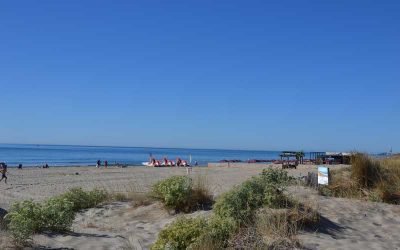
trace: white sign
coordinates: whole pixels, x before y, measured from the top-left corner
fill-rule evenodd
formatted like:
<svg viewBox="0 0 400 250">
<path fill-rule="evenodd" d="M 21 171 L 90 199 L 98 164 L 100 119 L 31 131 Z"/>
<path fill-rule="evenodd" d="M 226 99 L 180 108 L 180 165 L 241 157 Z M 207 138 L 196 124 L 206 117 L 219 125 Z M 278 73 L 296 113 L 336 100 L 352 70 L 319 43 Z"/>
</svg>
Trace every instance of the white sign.
<svg viewBox="0 0 400 250">
<path fill-rule="evenodd" d="M 318 184 L 321 185 L 328 185 L 329 183 L 329 168 L 327 167 L 322 166 L 318 166 Z"/>
</svg>

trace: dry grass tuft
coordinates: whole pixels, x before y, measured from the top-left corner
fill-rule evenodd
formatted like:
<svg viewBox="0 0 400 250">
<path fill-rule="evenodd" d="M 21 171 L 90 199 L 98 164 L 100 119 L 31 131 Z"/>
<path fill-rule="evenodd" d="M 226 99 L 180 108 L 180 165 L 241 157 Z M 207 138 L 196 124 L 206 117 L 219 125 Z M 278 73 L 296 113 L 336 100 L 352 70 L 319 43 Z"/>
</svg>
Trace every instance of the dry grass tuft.
<svg viewBox="0 0 400 250">
<path fill-rule="evenodd" d="M 132 202 L 132 205 L 135 207 L 151 205 L 153 202 L 154 204 L 154 199 L 150 198 L 152 197 L 146 193 L 134 192 L 127 192 L 125 193 L 119 192 L 111 195 L 110 200 L 111 201 L 128 202 Z"/>
<path fill-rule="evenodd" d="M 379 159 L 374 159 L 366 155 L 358 153 L 352 156 L 352 167 L 337 171 L 331 171 L 331 184 L 320 188 L 320 193 L 324 195 L 331 196 L 349 198 L 366 199 L 371 201 L 375 201 L 396 204 L 400 204 L 400 159 L 396 157 L 392 158 Z"/>
<path fill-rule="evenodd" d="M 229 244 L 228 249 L 253 249 L 257 250 L 266 249 L 292 249 L 301 247 L 300 241 L 297 237 L 299 230 L 309 227 L 315 227 L 319 221 L 320 217 L 316 204 L 310 203 L 305 204 L 291 200 L 289 207 L 277 209 L 265 207 L 257 211 L 254 224 L 249 224 L 241 228 L 237 234 L 229 240 Z"/>
<path fill-rule="evenodd" d="M 267 249 L 267 246 L 264 241 L 262 235 L 258 232 L 256 227 L 252 226 L 253 227 L 249 227 L 241 228 L 238 233 L 229 240 L 229 243 L 227 249 L 231 250 L 236 249 L 251 249 L 256 250 Z"/>
<path fill-rule="evenodd" d="M 134 185 L 130 185 L 128 186 L 127 186 L 125 191 L 121 191 L 110 193 L 109 197 L 109 201 L 130 202 L 132 202 L 133 207 L 145 206 L 153 204 L 155 200 L 146 192 Z"/>
<path fill-rule="evenodd" d="M 292 221 L 292 217 L 293 217 L 291 209 L 266 209 L 259 212 L 257 216 L 256 227 L 257 231 L 262 237 L 263 244 L 269 249 L 292 249 L 299 246 L 299 241 L 296 236 L 299 230 L 299 226 L 296 221 Z M 260 243 L 256 244 L 260 246 Z"/>
<path fill-rule="evenodd" d="M 195 204 L 196 204 L 197 208 L 197 209 L 206 210 L 211 209 L 211 207 L 214 201 L 214 197 L 209 188 L 210 184 L 209 186 L 208 180 L 206 176 L 199 175 L 194 178 L 192 190 L 190 198 L 191 201 L 188 203 Z"/>
<path fill-rule="evenodd" d="M 160 200 L 168 210 L 172 210 L 176 213 L 182 212 L 186 213 L 198 210 L 210 210 L 213 203 L 213 196 L 208 187 L 207 177 L 203 176 L 198 176 L 194 179 L 188 176 L 172 176 L 162 180 L 154 184 L 152 188 L 151 195 L 154 199 Z"/>
<path fill-rule="evenodd" d="M 143 249 L 142 244 L 139 240 L 132 235 L 127 238 L 126 238 L 122 247 L 120 248 L 123 250 L 141 250 Z"/>
<path fill-rule="evenodd" d="M 379 161 L 372 158 L 364 154 L 358 153 L 351 157 L 351 165 L 352 163 L 351 172 L 351 179 L 357 182 L 360 187 L 371 188 L 375 187 L 377 183 L 381 181 L 382 177 L 382 169 Z"/>
</svg>

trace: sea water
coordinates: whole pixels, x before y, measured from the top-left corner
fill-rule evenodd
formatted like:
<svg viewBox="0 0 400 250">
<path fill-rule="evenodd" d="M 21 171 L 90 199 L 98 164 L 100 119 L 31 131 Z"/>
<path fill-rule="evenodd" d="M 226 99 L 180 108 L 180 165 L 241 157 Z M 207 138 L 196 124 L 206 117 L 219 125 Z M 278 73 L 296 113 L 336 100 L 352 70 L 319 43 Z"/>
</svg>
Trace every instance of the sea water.
<svg viewBox="0 0 400 250">
<path fill-rule="evenodd" d="M 138 147 L 123 147 L 101 146 L 76 146 L 54 145 L 33 145 L 11 144 L 0 144 L 0 162 L 4 162 L 10 166 L 16 166 L 21 163 L 24 166 L 40 166 L 47 163 L 51 166 L 84 166 L 95 165 L 97 160 L 103 161 L 107 160 L 110 165 L 115 163 L 135 165 L 141 165 L 141 163 L 149 160 L 150 154 L 160 161 L 164 156 L 173 161 L 178 157 L 188 161 L 192 157 L 192 165 L 196 160 L 199 165 L 205 165 L 209 162 L 217 162 L 224 159 L 246 161 L 250 159 L 257 159 L 270 160 L 279 158 L 280 151 L 263 151 L 241 150 L 200 149 L 178 148 L 160 148 Z"/>
</svg>

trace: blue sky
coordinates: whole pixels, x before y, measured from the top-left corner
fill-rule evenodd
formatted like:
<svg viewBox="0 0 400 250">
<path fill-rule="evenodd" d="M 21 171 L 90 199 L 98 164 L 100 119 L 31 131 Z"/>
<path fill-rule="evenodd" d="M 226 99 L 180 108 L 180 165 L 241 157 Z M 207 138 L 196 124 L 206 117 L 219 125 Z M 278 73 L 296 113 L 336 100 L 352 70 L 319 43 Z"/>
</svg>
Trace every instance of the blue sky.
<svg viewBox="0 0 400 250">
<path fill-rule="evenodd" d="M 252 149 L 357 150 L 378 152 L 387 150 L 392 146 L 394 151 L 400 151 L 400 1 L 239 1 L 111 1 L 50 1 L 1 1 L 0 9 L 0 143 L 29 143 L 216 148 Z"/>
</svg>

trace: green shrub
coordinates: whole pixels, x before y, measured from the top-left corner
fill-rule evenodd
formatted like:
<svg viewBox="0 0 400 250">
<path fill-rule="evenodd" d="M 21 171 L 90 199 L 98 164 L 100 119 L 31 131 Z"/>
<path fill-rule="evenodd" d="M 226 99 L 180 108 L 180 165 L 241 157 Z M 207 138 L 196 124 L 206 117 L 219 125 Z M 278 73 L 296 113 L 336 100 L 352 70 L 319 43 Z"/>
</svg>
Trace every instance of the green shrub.
<svg viewBox="0 0 400 250">
<path fill-rule="evenodd" d="M 18 242 L 22 242 L 30 240 L 31 235 L 39 231 L 42 225 L 41 212 L 41 204 L 31 201 L 24 201 L 22 202 L 14 203 L 11 207 L 10 211 L 7 215 L 6 218 L 9 223 L 8 227 L 14 239 Z"/>
<path fill-rule="evenodd" d="M 281 207 L 287 203 L 287 199 L 283 192 L 285 188 L 291 180 L 286 171 L 275 169 L 265 169 L 260 176 L 254 177 L 231 190 L 220 197 L 214 206 L 214 211 L 217 216 L 224 217 L 231 217 L 240 222 L 247 222 L 253 219 L 255 210 L 265 205 L 271 207 Z"/>
<path fill-rule="evenodd" d="M 286 207 L 290 204 L 290 199 L 278 188 L 272 185 L 267 185 L 265 188 L 263 204 L 268 207 L 271 208 L 281 208 Z"/>
<path fill-rule="evenodd" d="M 80 188 L 75 188 L 66 193 L 47 200 L 42 203 L 39 203 L 31 201 L 25 201 L 14 203 L 6 217 L 7 221 L 9 222 L 8 227 L 15 241 L 19 243 L 23 244 L 30 240 L 32 235 L 36 233 L 40 233 L 45 231 L 60 232 L 66 231 L 70 229 L 75 217 L 75 212 L 76 212 L 82 209 L 94 207 L 104 201 L 107 197 L 107 193 L 101 190 L 84 191 Z"/>
<path fill-rule="evenodd" d="M 218 199 L 213 208 L 214 213 L 212 217 L 207 220 L 203 219 L 182 219 L 177 221 L 166 228 L 161 232 L 156 243 L 151 249 L 191 249 L 195 250 L 206 249 L 222 249 L 227 247 L 229 239 L 237 232 L 240 227 L 250 225 L 254 222 L 255 214 L 258 209 L 264 206 L 276 207 L 287 206 L 289 201 L 283 193 L 285 188 L 291 180 L 287 175 L 286 171 L 274 169 L 263 170 L 261 175 L 248 180 L 224 194 Z M 184 206 L 193 194 L 191 180 L 187 177 L 178 177 L 176 176 L 157 183 L 153 188 L 153 192 L 156 197 L 163 200 L 165 204 L 173 208 Z"/>
<path fill-rule="evenodd" d="M 152 192 L 155 198 L 162 200 L 162 201 L 167 208 L 175 209 L 179 210 L 183 208 L 189 198 L 192 187 L 192 181 L 189 177 L 181 176 L 174 176 L 169 178 L 162 180 L 156 183 L 153 187 Z"/>
<path fill-rule="evenodd" d="M 69 230 L 72 224 L 75 217 L 75 213 L 73 209 L 74 208 L 74 204 L 68 200 L 61 197 L 56 197 L 48 200 L 43 203 L 41 207 L 42 225 L 41 231 L 47 230 L 57 232 L 61 232 Z"/>
<path fill-rule="evenodd" d="M 183 217 L 178 219 L 174 222 L 161 231 L 157 240 L 155 244 L 150 248 L 153 250 L 162 250 L 166 249 L 177 250 L 184 250 L 189 248 L 204 232 L 207 226 L 207 220 L 201 217 L 197 218 L 187 218 Z"/>
<path fill-rule="evenodd" d="M 232 218 L 236 221 L 243 222 L 247 222 L 252 219 L 255 210 L 263 205 L 265 185 L 260 177 L 253 177 L 253 178 L 245 182 L 241 185 L 236 187 L 230 191 L 224 194 L 217 200 L 213 210 L 216 215 L 222 218 L 228 217 Z"/>
<path fill-rule="evenodd" d="M 238 223 L 232 218 L 228 217 L 222 218 L 218 216 L 212 216 L 209 220 L 206 229 L 204 232 L 193 245 L 193 249 L 205 249 L 204 245 L 206 244 L 208 248 L 217 249 L 221 249 L 227 247 L 228 241 L 231 237 L 236 231 L 238 227 Z"/>
<path fill-rule="evenodd" d="M 185 212 L 189 212 L 197 209 L 201 207 L 207 206 L 212 204 L 212 196 L 208 190 L 204 185 L 199 182 L 198 184 L 194 185 L 192 180 L 190 177 L 182 176 L 174 176 L 169 178 L 162 180 L 153 185 L 152 190 L 152 196 L 157 199 L 162 201 L 166 208 L 170 209 L 174 209 L 178 212 L 182 211 Z"/>
<path fill-rule="evenodd" d="M 261 175 L 262 180 L 265 186 L 264 189 L 264 197 L 263 202 L 267 207 L 274 208 L 279 208 L 284 207 L 288 205 L 288 198 L 283 193 L 287 185 L 294 179 L 288 176 L 286 171 L 282 170 L 274 169 L 264 169 Z"/>
<path fill-rule="evenodd" d="M 67 231 L 71 226 L 75 216 L 73 209 L 73 203 L 63 198 L 52 198 L 42 204 L 31 201 L 26 201 L 15 203 L 12 205 L 11 209 L 6 218 L 9 222 L 8 227 L 13 237 L 17 242 L 22 243 L 30 240 L 32 234 L 43 232 L 47 230 L 57 232 Z"/>
<path fill-rule="evenodd" d="M 264 169 L 260 175 L 267 184 L 272 184 L 280 188 L 282 188 L 286 186 L 292 181 L 294 180 L 294 178 L 289 176 L 288 175 L 287 171 L 280 169 L 274 169 L 268 168 L 270 169 Z"/>
<path fill-rule="evenodd" d="M 81 188 L 73 188 L 58 197 L 65 199 L 73 203 L 73 210 L 76 212 L 83 209 L 86 209 L 94 207 L 105 201 L 108 197 L 108 195 L 104 190 L 100 190 L 96 189 L 89 191 L 85 191 Z"/>
<path fill-rule="evenodd" d="M 221 218 L 213 215 L 209 220 L 202 217 L 194 218 L 189 218 L 183 217 L 176 220 L 176 221 L 169 225 L 161 231 L 156 242 L 152 247 L 153 250 L 170 249 L 178 250 L 183 249 L 205 249 L 207 244 L 207 249 L 211 248 L 210 245 L 214 249 L 220 249 L 226 247 L 230 236 L 235 232 L 236 226 L 236 222 L 231 218 Z"/>
</svg>

